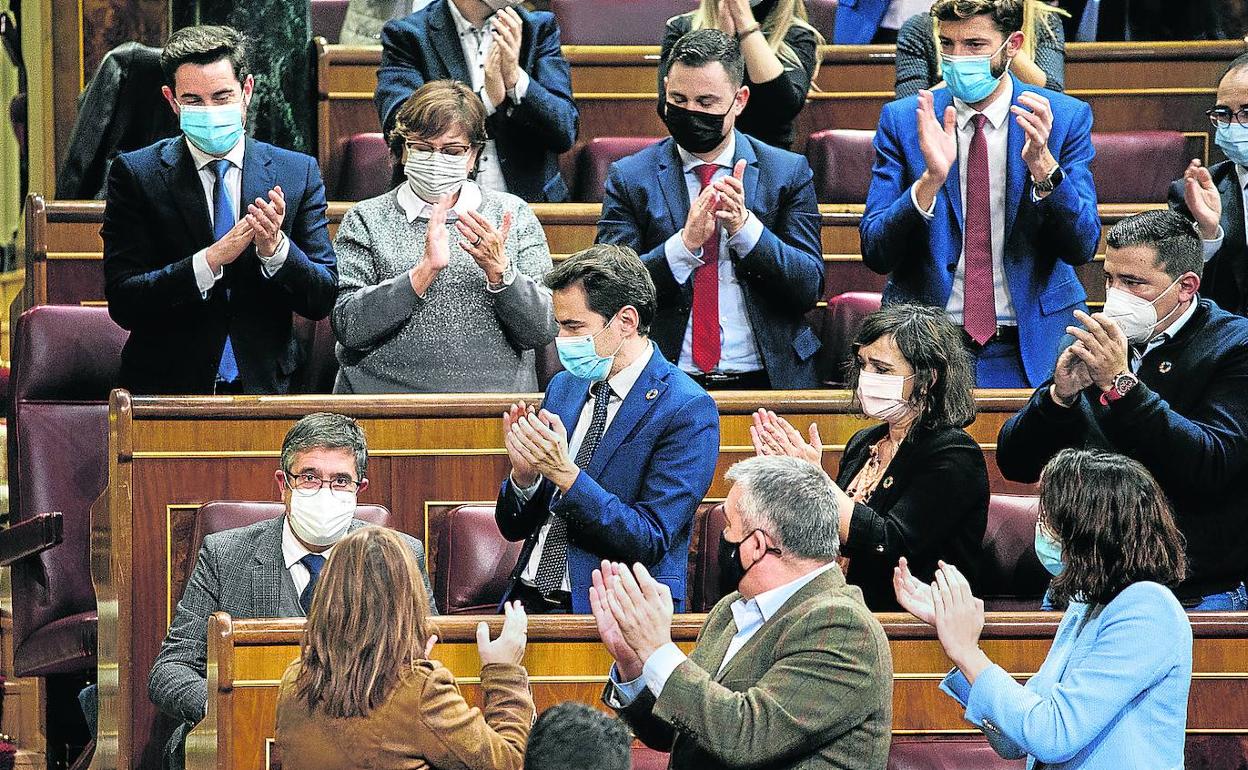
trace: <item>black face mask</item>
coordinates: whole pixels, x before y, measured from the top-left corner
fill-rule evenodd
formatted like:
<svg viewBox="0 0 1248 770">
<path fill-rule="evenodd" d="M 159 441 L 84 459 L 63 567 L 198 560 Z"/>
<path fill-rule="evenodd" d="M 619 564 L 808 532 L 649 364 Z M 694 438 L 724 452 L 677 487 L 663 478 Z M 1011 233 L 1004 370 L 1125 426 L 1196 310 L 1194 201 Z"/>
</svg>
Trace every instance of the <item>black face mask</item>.
<svg viewBox="0 0 1248 770">
<path fill-rule="evenodd" d="M 755 560 L 749 567 L 745 567 L 741 564 L 739 551 L 741 544 L 757 530 L 752 530 L 742 541 L 734 542 L 727 540 L 726 536 L 722 531 L 717 554 L 717 563 L 719 571 L 719 583 L 721 594 L 726 595 L 737 590 L 741 581 L 752 567 L 756 565 L 763 557 Z M 764 553 L 773 553 L 778 556 L 782 554 L 781 549 L 769 547 Z"/>
<path fill-rule="evenodd" d="M 667 101 L 662 118 L 672 137 L 680 147 L 693 154 L 706 153 L 718 146 L 725 138 L 724 122 L 728 113 L 716 114 L 692 111 Z"/>
</svg>

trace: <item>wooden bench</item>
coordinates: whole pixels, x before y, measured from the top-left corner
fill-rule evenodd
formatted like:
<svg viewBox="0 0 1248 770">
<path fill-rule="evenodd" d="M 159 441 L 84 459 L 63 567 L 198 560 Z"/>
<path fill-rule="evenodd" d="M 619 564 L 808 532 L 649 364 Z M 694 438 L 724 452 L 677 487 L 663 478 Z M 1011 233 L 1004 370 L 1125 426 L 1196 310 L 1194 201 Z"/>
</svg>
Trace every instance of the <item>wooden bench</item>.
<svg viewBox="0 0 1248 770">
<path fill-rule="evenodd" d="M 209 705 L 207 717 L 192 731 L 187 744 L 187 770 L 272 767 L 275 711 L 280 680 L 287 665 L 298 656 L 304 620 L 233 620 L 221 612 L 210 620 L 208 664 Z M 1248 734 L 1248 698 L 1244 697 L 1245 648 L 1248 644 L 1248 613 L 1191 615 L 1195 639 L 1193 678 L 1188 710 L 1188 741 L 1210 735 Z M 890 642 L 894 666 L 893 735 L 910 737 L 978 733 L 962 717 L 962 710 L 937 687 L 950 666 L 932 629 L 904 614 L 879 614 Z M 564 700 L 575 700 L 602 707 L 599 697 L 612 660 L 599 642 L 591 616 L 530 617 L 525 664 L 530 674 L 535 703 L 539 711 Z M 1021 682 L 1037 671 L 1051 644 L 1060 616 L 1056 613 L 997 613 L 990 615 L 983 634 L 984 651 Z M 467 701 L 481 705 L 475 635 L 477 621 L 487 619 L 496 633 L 500 623 L 498 616 L 441 618 L 435 656 L 454 673 Z M 673 628 L 673 639 L 685 650 L 692 648 L 704 615 L 678 615 Z"/>
</svg>

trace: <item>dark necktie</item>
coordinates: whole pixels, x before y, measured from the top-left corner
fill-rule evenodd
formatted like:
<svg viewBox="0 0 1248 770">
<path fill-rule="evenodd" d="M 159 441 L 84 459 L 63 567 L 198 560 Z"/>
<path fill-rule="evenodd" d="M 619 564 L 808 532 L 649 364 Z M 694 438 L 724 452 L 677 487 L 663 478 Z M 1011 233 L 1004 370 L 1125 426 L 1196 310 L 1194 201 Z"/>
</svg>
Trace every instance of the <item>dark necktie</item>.
<svg viewBox="0 0 1248 770">
<path fill-rule="evenodd" d="M 551 514 L 551 525 L 547 535 L 535 578 L 535 585 L 544 597 L 561 588 L 567 564 L 567 522 L 561 517 Z M 605 380 L 592 384 L 593 411 L 590 426 L 577 452 L 575 464 L 582 469 L 587 467 L 605 431 L 608 409 L 612 392 Z"/>
<path fill-rule="evenodd" d="M 316 586 L 322 569 L 326 561 L 325 557 L 318 554 L 307 554 L 299 560 L 309 571 L 309 582 L 300 594 L 299 601 L 305 615 L 309 614 Z"/>
<path fill-rule="evenodd" d="M 720 244 L 720 231 L 717 225 L 702 247 L 702 264 L 694 272 L 692 315 L 692 361 L 700 371 L 709 372 L 715 369 L 720 360 L 721 352 L 718 298 L 718 268 Z M 713 176 L 719 167 L 712 164 L 703 164 L 694 168 L 704 190 L 711 183 Z"/>
<path fill-rule="evenodd" d="M 221 240 L 235 225 L 235 217 L 225 181 L 225 175 L 231 164 L 229 160 L 219 159 L 212 162 L 215 177 L 213 231 L 214 242 Z M 238 369 L 231 341 L 227 334 L 218 371 L 218 378 L 227 383 L 233 383 L 238 377 Z"/>
<path fill-rule="evenodd" d="M 975 132 L 970 142 L 967 161 L 964 252 L 965 256 L 963 283 L 964 292 L 963 325 L 968 335 L 981 346 L 995 335 L 997 321 L 994 291 L 992 250 L 992 219 L 988 151 L 983 129 L 987 117 L 977 113 L 972 117 Z"/>
</svg>

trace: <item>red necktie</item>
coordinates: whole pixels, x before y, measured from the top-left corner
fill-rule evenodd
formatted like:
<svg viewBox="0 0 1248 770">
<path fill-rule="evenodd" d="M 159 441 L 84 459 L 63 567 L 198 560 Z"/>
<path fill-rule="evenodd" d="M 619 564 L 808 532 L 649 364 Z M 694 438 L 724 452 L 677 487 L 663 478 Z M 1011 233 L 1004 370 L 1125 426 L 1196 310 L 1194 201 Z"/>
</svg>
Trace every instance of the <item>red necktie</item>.
<svg viewBox="0 0 1248 770">
<path fill-rule="evenodd" d="M 717 226 L 702 247 L 703 264 L 694 271 L 692 318 L 692 359 L 695 366 L 703 372 L 711 372 L 720 361 L 721 352 L 718 310 L 718 271 L 720 232 Z M 710 185 L 718 166 L 711 164 L 703 164 L 694 168 L 700 180 L 702 189 Z"/>
<path fill-rule="evenodd" d="M 991 226 L 992 220 L 988 152 L 983 130 L 986 116 L 976 113 L 973 117 L 975 132 L 969 145 L 966 176 L 964 292 L 963 325 L 968 335 L 982 346 L 995 335 L 997 322 L 994 292 Z"/>
</svg>

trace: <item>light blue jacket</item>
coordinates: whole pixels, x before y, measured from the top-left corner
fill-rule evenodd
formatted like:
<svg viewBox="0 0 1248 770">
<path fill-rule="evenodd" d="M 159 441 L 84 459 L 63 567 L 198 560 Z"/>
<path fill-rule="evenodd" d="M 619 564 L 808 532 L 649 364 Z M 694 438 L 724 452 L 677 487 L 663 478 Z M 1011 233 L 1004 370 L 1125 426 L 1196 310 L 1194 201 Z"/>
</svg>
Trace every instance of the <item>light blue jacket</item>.
<svg viewBox="0 0 1248 770">
<path fill-rule="evenodd" d="M 940 687 L 966 707 L 965 718 L 982 730 L 1000 756 L 1011 759 L 1029 756 L 1028 767 L 1121 770 L 1132 767 L 1165 770 L 1183 767 L 1188 696 L 1192 669 L 1192 630 L 1183 608 L 1168 588 L 1153 582 L 1137 582 L 1124 590 L 1106 606 L 1072 603 L 1063 618 L 1050 651 L 1038 673 L 1022 686 L 996 664 L 983 671 L 972 686 L 956 668 L 944 680 Z"/>
</svg>

